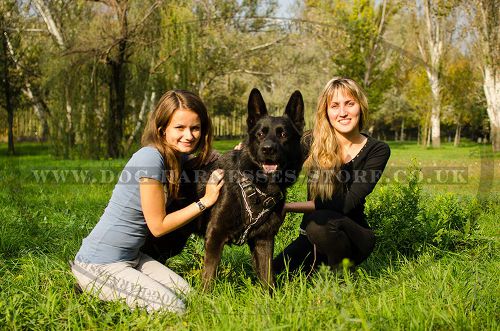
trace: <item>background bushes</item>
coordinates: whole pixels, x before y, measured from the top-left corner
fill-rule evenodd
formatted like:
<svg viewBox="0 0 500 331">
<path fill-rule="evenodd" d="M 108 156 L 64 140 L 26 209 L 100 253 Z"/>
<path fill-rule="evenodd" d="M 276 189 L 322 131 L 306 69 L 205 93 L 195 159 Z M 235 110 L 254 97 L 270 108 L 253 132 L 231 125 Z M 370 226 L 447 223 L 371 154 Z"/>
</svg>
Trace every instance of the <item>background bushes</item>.
<svg viewBox="0 0 500 331">
<path fill-rule="evenodd" d="M 378 250 L 390 252 L 398 252 L 405 255 L 413 255 L 422 251 L 425 247 L 430 245 L 443 250 L 455 250 L 459 247 L 471 242 L 473 233 L 477 226 L 477 218 L 480 213 L 480 205 L 476 198 L 468 196 L 464 197 L 451 193 L 428 194 L 423 191 L 420 176 L 420 170 L 412 166 L 407 170 L 408 176 L 406 182 L 398 182 L 381 187 L 369 196 L 365 207 L 365 211 L 369 223 L 375 231 L 377 236 Z"/>
</svg>

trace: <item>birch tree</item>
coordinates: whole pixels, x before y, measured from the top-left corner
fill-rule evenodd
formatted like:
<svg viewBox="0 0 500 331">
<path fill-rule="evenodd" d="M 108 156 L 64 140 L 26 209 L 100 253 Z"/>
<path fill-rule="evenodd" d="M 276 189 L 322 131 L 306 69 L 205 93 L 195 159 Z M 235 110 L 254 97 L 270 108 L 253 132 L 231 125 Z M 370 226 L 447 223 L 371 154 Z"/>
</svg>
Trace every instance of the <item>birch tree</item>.
<svg viewBox="0 0 500 331">
<path fill-rule="evenodd" d="M 500 70 L 499 66 L 500 62 L 500 6 L 498 1 L 492 0 L 476 0 L 477 15 L 479 26 L 480 43 L 482 59 L 481 66 L 483 77 L 483 88 L 487 103 L 487 111 L 490 122 L 490 134 L 493 151 L 500 152 Z"/>
<path fill-rule="evenodd" d="M 457 1 L 431 0 L 423 0 L 421 4 L 423 8 L 417 7 L 417 11 L 422 8 L 423 12 L 420 17 L 423 23 L 417 30 L 417 43 L 419 51 L 424 61 L 425 68 L 429 82 L 432 96 L 430 123 L 432 147 L 437 148 L 441 146 L 441 114 L 442 88 L 441 73 L 443 61 L 443 57 L 446 45 L 451 38 L 452 29 L 450 26 L 450 17 L 457 5 Z"/>
<path fill-rule="evenodd" d="M 56 23 L 51 11 L 50 7 L 46 4 L 44 0 L 33 0 L 33 4 L 45 23 L 48 31 L 57 45 L 61 52 L 67 50 L 68 46 L 63 34 L 62 30 L 60 28 L 60 24 Z M 66 148 L 71 148 L 74 142 L 73 119 L 73 111 L 70 100 L 70 94 L 68 89 L 68 85 L 64 85 L 65 104 L 66 116 L 67 124 L 65 130 L 68 137 L 69 145 L 71 145 Z"/>
<path fill-rule="evenodd" d="M 47 140 L 49 133 L 49 126 L 48 124 L 50 113 L 49 109 L 40 92 L 32 82 L 32 78 L 31 70 L 33 66 L 29 60 L 25 62 L 23 56 L 28 47 L 21 42 L 15 44 L 11 41 L 15 35 L 25 34 L 29 31 L 37 33 L 41 33 L 39 29 L 26 28 L 26 19 L 23 15 L 18 2 L 14 1 L 6 1 L 2 4 L 5 18 L 9 18 L 9 23 L 2 32 L 2 36 L 6 51 L 24 83 L 21 91 L 30 102 L 35 114 L 40 122 L 40 131 L 37 138 L 43 141 Z"/>
</svg>

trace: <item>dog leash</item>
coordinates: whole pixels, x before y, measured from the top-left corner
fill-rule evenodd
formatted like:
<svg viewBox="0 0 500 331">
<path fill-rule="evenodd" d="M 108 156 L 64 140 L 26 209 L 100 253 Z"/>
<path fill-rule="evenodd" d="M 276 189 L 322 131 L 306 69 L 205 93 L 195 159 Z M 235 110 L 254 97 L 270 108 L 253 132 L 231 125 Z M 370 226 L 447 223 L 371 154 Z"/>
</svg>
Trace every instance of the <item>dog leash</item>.
<svg viewBox="0 0 500 331">
<path fill-rule="evenodd" d="M 272 210 L 281 199 L 283 199 L 283 195 L 281 191 L 277 194 L 273 195 L 269 195 L 263 192 L 256 187 L 249 178 L 248 178 L 239 170 L 237 171 L 241 178 L 237 181 L 241 191 L 245 210 L 250 222 L 244 229 L 240 236 L 234 243 L 237 245 L 241 245 L 246 242 L 249 231 L 254 227 L 260 224 L 260 223 Z M 257 204 L 262 205 L 262 209 L 255 217 L 253 208 L 251 207 Z M 256 203 L 250 202 L 250 198 L 255 196 Z"/>
</svg>

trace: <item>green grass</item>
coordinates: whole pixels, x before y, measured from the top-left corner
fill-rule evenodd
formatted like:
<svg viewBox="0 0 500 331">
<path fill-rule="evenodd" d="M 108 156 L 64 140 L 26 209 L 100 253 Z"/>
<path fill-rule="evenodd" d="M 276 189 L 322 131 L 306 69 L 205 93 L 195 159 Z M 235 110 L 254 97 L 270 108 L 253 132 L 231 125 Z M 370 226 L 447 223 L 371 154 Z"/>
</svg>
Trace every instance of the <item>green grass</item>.
<svg viewBox="0 0 500 331">
<path fill-rule="evenodd" d="M 0 329 L 149 329 L 196 330 L 219 329 L 226 330 L 371 329 L 375 330 L 398 329 L 471 329 L 498 330 L 500 322 L 500 272 L 499 231 L 500 205 L 498 159 L 486 149 L 472 143 L 456 149 L 447 144 L 440 150 L 423 149 L 411 143 L 391 143 L 392 155 L 388 166 L 403 170 L 415 158 L 421 167 L 467 167 L 467 183 L 423 183 L 424 191 L 431 196 L 450 191 L 459 196 L 478 199 L 481 208 L 476 216 L 477 228 L 469 241 L 453 250 L 443 250 L 430 245 L 411 256 L 385 251 L 381 246 L 353 273 L 332 273 L 325 268 L 308 278 L 303 273 L 287 279 L 281 275 L 278 279 L 278 287 L 273 296 L 264 293 L 256 282 L 247 247 L 226 247 L 213 292 L 206 294 L 199 292 L 200 275 L 202 269 L 203 241 L 192 239 L 182 254 L 170 260 L 167 264 L 194 285 L 195 293 L 189 298 L 187 314 L 180 316 L 164 313 L 149 315 L 141 310 L 130 311 L 123 303 L 105 303 L 85 294 L 77 294 L 73 289 L 74 281 L 67 264 L 77 251 L 81 242 L 98 220 L 110 196 L 115 182 L 100 183 L 101 170 L 117 171 L 127 160 L 58 160 L 50 156 L 48 147 L 25 143 L 16 145 L 19 156 L 7 157 L 5 144 L 0 146 Z M 98 182 L 82 184 L 73 178 L 65 183 L 37 183 L 33 170 L 67 169 L 90 172 Z M 299 215 L 289 215 L 276 240 L 276 252 L 281 251 L 298 233 Z M 289 201 L 305 199 L 304 183 L 300 182 L 290 190 Z M 221 151 L 231 149 L 238 141 L 216 141 L 214 146 Z M 388 172 L 373 195 L 377 196 L 383 185 L 391 185 L 395 177 Z"/>
</svg>

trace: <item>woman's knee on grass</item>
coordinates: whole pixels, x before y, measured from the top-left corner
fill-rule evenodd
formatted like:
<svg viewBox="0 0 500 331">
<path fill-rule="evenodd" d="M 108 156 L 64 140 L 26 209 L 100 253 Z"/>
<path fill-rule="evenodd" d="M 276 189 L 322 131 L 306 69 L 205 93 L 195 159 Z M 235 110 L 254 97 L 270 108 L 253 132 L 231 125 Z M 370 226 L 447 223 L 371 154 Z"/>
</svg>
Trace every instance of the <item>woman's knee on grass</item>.
<svg viewBox="0 0 500 331">
<path fill-rule="evenodd" d="M 352 250 L 350 241 L 347 235 L 342 230 L 335 227 L 331 228 L 329 224 L 320 225 L 313 221 L 306 226 L 307 236 L 310 242 L 315 245 L 319 253 L 327 256 L 328 264 L 332 267 L 336 267 L 345 258 L 352 258 Z"/>
<path fill-rule="evenodd" d="M 127 305 L 132 308 L 140 307 L 145 308 L 148 312 L 164 310 L 179 313 L 185 312 L 185 304 L 176 294 L 173 289 L 168 288 L 146 275 L 131 267 L 118 265 L 123 263 L 115 263 L 112 265 L 104 265 L 88 264 L 76 261 L 72 266 L 72 271 L 83 291 L 93 294 L 105 301 L 109 301 L 124 300 Z"/>
</svg>

